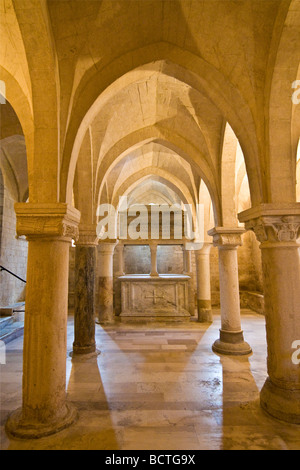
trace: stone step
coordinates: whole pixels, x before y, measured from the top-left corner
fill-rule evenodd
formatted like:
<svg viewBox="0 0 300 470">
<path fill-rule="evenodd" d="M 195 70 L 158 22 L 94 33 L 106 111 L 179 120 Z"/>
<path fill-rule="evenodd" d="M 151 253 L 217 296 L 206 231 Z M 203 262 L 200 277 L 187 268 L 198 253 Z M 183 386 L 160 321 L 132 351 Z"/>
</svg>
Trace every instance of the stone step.
<svg viewBox="0 0 300 470">
<path fill-rule="evenodd" d="M 0 327 L 0 340 L 2 341 L 6 344 L 22 335 L 24 331 L 24 322 L 13 322 L 12 324 L 8 325 L 4 328 L 2 329 L 1 325 Z"/>
<path fill-rule="evenodd" d="M 0 340 L 7 344 L 8 343 L 22 335 L 24 330 L 24 320 L 25 302 L 20 302 L 9 306 L 1 308 L 2 312 L 9 311 L 8 315 L 0 317 Z"/>
<path fill-rule="evenodd" d="M 0 320 L 0 334 L 1 336 L 1 331 L 8 326 L 14 323 L 14 318 L 12 316 L 9 316 L 5 317 L 1 317 Z"/>
</svg>

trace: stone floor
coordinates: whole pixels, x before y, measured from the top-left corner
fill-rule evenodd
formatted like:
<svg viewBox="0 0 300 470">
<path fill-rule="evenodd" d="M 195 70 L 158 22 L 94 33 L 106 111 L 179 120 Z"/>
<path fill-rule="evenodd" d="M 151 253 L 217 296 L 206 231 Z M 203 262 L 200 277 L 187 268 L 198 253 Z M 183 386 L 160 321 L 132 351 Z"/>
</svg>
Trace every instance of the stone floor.
<svg viewBox="0 0 300 470">
<path fill-rule="evenodd" d="M 158 450 L 271 449 L 289 449 L 300 450 L 300 427 L 279 422 L 264 414 L 259 405 L 259 391 L 266 377 L 266 351 L 264 317 L 245 311 L 242 316 L 245 339 L 252 345 L 254 353 L 249 357 L 220 357 L 212 352 L 211 345 L 218 336 L 220 319 L 217 311 L 212 325 L 203 325 L 193 322 L 186 324 L 152 324 L 144 325 L 119 324 L 113 327 L 96 326 L 97 347 L 102 350 L 99 356 L 86 361 L 67 359 L 67 389 L 68 399 L 77 405 L 79 412 L 79 419 L 73 426 L 53 436 L 35 441 L 8 440 L 3 429 L 8 414 L 21 405 L 22 347 L 22 338 L 18 338 L 7 345 L 7 364 L 1 366 L 1 449 L 63 449 Z M 68 330 L 68 347 L 71 352 L 73 337 L 73 320 L 70 316 Z"/>
</svg>

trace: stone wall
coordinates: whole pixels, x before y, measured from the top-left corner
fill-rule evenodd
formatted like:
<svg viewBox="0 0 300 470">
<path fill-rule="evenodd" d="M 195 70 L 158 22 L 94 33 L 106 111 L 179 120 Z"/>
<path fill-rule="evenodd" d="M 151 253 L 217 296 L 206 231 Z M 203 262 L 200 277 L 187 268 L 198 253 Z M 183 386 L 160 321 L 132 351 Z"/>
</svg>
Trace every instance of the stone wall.
<svg viewBox="0 0 300 470">
<path fill-rule="evenodd" d="M 259 313 L 263 313 L 263 296 L 261 262 L 261 256 L 258 242 L 252 232 L 247 232 L 243 237 L 243 246 L 238 247 L 239 273 L 241 296 L 241 304 L 242 308 L 250 308 Z M 141 274 L 148 274 L 151 268 L 150 255 L 150 250 L 148 246 L 126 246 L 124 249 L 124 255 L 125 273 L 130 274 L 138 273 Z M 183 272 L 183 252 L 181 246 L 158 246 L 158 273 L 175 273 L 179 274 Z M 211 253 L 211 281 L 212 303 L 214 307 L 220 307 L 219 277 L 218 254 L 218 249 L 212 246 Z M 69 307 L 71 310 L 74 306 L 74 276 L 75 248 L 71 246 L 70 251 L 69 301 Z M 114 259 L 114 301 L 116 314 L 120 314 L 120 307 L 121 303 L 120 294 L 120 283 L 117 278 L 118 262 L 117 255 L 115 252 Z M 195 257 L 193 254 L 192 259 L 193 278 L 195 293 L 197 288 L 196 283 L 196 272 Z"/>
<path fill-rule="evenodd" d="M 1 257 L 0 264 L 20 277 L 26 280 L 27 260 L 27 256 L 28 246 L 27 242 L 23 237 L 16 239 L 16 218 L 14 208 L 14 204 L 15 202 L 5 187 L 4 189 L 2 198 L 3 204 L 2 203 L 1 232 Z M 4 271 L 0 272 L 0 306 L 7 306 L 25 300 L 25 284 Z"/>
<path fill-rule="evenodd" d="M 151 270 L 151 265 L 150 248 L 147 246 L 124 246 L 124 258 L 125 272 L 128 274 L 148 274 Z M 174 273 L 179 274 L 183 272 L 183 252 L 181 246 L 158 246 L 157 251 L 157 258 L 158 272 L 163 274 Z M 117 261 L 115 257 L 115 265 L 117 268 Z"/>
</svg>

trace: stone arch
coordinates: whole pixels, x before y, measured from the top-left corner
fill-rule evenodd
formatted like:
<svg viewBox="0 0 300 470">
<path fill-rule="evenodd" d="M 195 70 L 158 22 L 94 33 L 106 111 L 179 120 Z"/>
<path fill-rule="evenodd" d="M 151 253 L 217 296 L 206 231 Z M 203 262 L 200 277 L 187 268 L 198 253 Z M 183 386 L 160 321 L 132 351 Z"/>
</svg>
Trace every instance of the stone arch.
<svg viewBox="0 0 300 470">
<path fill-rule="evenodd" d="M 59 191 L 59 166 L 60 156 L 59 133 L 60 129 L 59 122 L 59 107 L 58 103 L 59 93 L 59 79 L 55 48 L 53 47 L 47 2 L 35 2 L 27 6 L 25 15 L 23 4 L 16 0 L 12 0 L 13 6 L 21 35 L 22 44 L 26 57 L 26 67 L 28 67 L 31 92 L 32 113 L 34 125 L 31 137 L 32 153 L 31 151 L 32 167 L 30 171 L 35 184 L 30 184 L 30 202 L 57 202 Z M 33 47 L 36 43 L 40 47 Z"/>
<path fill-rule="evenodd" d="M 136 187 L 133 191 L 129 193 L 128 198 L 128 205 L 141 204 L 149 205 L 154 204 L 163 204 L 172 205 L 179 202 L 180 197 L 176 198 L 177 194 L 173 193 L 170 188 L 166 186 L 162 183 L 160 183 L 164 190 L 164 192 L 162 188 L 156 189 L 155 188 L 147 189 L 153 185 L 154 185 L 157 180 L 153 179 L 145 179 L 141 184 L 141 185 Z M 171 193 L 167 194 L 166 193 L 168 189 Z M 143 189 L 142 191 L 141 186 Z"/>
<path fill-rule="evenodd" d="M 28 176 L 28 188 L 27 195 L 32 194 L 35 185 L 34 176 L 34 144 L 33 139 L 34 131 L 33 118 L 31 109 L 31 105 L 19 84 L 12 75 L 10 75 L 0 64 L 0 79 L 4 81 L 6 85 L 6 95 L 5 100 L 12 108 L 16 115 L 22 130 L 18 133 L 24 135 L 26 149 L 26 153 Z M 5 104 L 0 106 L 7 106 Z"/>
<path fill-rule="evenodd" d="M 201 179 L 199 190 L 199 204 L 203 204 L 204 208 L 204 241 L 211 242 L 211 238 L 207 232 L 215 226 L 221 225 L 218 218 L 216 214 L 216 210 L 214 207 L 212 198 L 205 182 Z"/>
<path fill-rule="evenodd" d="M 249 198 L 250 203 L 250 193 L 244 155 L 239 142 L 234 132 L 228 123 L 226 123 L 223 139 L 223 144 L 221 158 L 221 190 L 222 212 L 222 226 L 233 227 L 238 224 L 237 214 L 239 210 L 239 198 L 242 187 L 243 189 L 243 196 Z"/>
<path fill-rule="evenodd" d="M 94 188 L 92 174 L 93 176 L 93 147 L 90 129 L 88 129 L 84 137 L 78 158 L 76 171 L 74 180 L 73 195 L 75 207 L 81 212 L 81 224 L 93 224 L 95 221 L 96 210 L 94 206 L 94 201 L 95 201 L 93 192 Z"/>
<path fill-rule="evenodd" d="M 132 150 L 150 142 L 158 142 L 164 147 L 172 150 L 184 159 L 190 163 L 195 170 L 205 181 L 210 190 L 219 218 L 220 214 L 220 206 L 219 195 L 215 176 L 210 168 L 206 163 L 204 159 L 200 159 L 199 155 L 201 155 L 200 151 L 180 136 L 176 135 L 171 135 L 169 131 L 159 126 L 150 126 L 123 138 L 120 142 L 108 151 L 103 160 L 105 163 L 101 169 L 102 175 L 106 173 L 112 165 L 119 161 Z M 101 193 L 103 181 L 101 185 L 97 180 L 95 194 L 99 196 Z M 99 198 L 97 204 L 99 204 Z"/>
<path fill-rule="evenodd" d="M 186 83 L 203 92 L 215 103 L 234 129 L 241 143 L 247 163 L 247 168 L 253 201 L 262 201 L 263 189 L 260 174 L 260 164 L 258 147 L 253 119 L 250 111 L 238 90 L 216 69 L 198 57 L 175 47 L 171 49 L 164 43 L 159 43 L 138 51 L 136 59 L 134 58 L 137 51 L 131 52 L 127 58 L 123 56 L 114 63 L 113 71 L 119 69 L 119 76 L 114 77 L 115 83 L 111 82 L 101 86 L 101 73 L 98 77 L 97 88 L 93 79 L 78 96 L 78 102 L 74 104 L 73 116 L 77 115 L 77 120 L 71 118 L 64 151 L 61 179 L 61 200 L 69 200 L 78 151 L 84 130 L 92 115 L 99 104 L 99 100 L 117 88 L 116 81 L 124 81 L 124 75 L 131 71 L 133 74 L 138 72 L 133 67 L 144 67 L 149 71 L 154 60 L 158 61 L 166 60 L 172 63 L 174 76 L 180 77 Z M 153 60 L 146 62 L 145 58 L 151 54 Z M 120 71 L 127 62 L 127 69 Z M 102 76 L 102 83 L 105 76 L 105 72 Z M 237 106 L 231 105 L 234 100 Z M 141 65 L 141 57 L 145 59 Z M 92 91 L 88 86 L 96 88 Z"/>
<path fill-rule="evenodd" d="M 176 192 L 177 192 L 183 202 L 187 204 L 191 204 L 195 211 L 195 204 L 193 200 L 192 196 L 187 188 L 183 187 L 182 183 L 179 178 L 169 173 L 158 168 L 153 167 L 142 170 L 128 178 L 119 189 L 112 202 L 113 206 L 117 206 L 119 196 L 127 196 L 139 185 L 144 181 L 150 178 L 154 177 L 159 177 L 159 179 L 163 181 L 165 185 L 169 187 Z"/>
<path fill-rule="evenodd" d="M 300 0 L 292 0 L 289 5 L 282 3 L 275 28 L 281 27 L 281 34 L 279 44 L 276 35 L 271 46 L 270 63 L 268 67 L 269 73 L 266 88 L 266 94 L 269 103 L 268 112 L 267 147 L 266 151 L 267 195 L 266 202 L 280 203 L 296 201 L 295 189 L 296 159 L 297 147 L 300 131 L 300 118 L 299 105 L 294 104 L 292 98 L 293 93 L 292 84 L 300 78 L 299 67 L 300 45 Z"/>
</svg>

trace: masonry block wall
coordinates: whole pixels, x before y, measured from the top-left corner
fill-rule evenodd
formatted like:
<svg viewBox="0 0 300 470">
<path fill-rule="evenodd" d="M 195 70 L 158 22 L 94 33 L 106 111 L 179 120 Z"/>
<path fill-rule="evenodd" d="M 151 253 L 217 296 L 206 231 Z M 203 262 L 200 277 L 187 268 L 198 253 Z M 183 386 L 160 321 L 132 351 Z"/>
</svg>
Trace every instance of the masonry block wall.
<svg viewBox="0 0 300 470">
<path fill-rule="evenodd" d="M 0 194 L 0 201 L 2 200 L 2 205 L 0 212 L 2 211 L 1 224 L 1 255 L 0 264 L 26 281 L 28 242 L 23 237 L 16 239 L 16 218 L 14 208 L 14 203 L 16 202 L 11 196 L 6 188 L 3 187 L 2 198 Z M 25 284 L 4 271 L 0 272 L 0 306 L 8 306 L 25 300 Z"/>
</svg>

